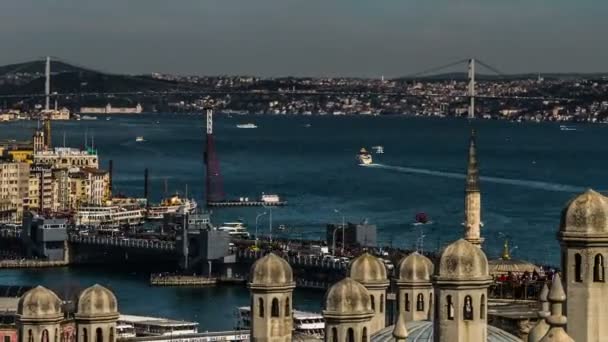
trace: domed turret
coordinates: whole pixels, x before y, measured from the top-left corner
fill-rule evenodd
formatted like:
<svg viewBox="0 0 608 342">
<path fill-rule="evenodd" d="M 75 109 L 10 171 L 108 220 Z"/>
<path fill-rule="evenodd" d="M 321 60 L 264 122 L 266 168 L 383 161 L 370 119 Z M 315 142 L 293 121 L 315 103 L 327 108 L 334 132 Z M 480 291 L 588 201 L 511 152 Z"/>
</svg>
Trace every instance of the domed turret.
<svg viewBox="0 0 608 342">
<path fill-rule="evenodd" d="M 572 237 L 581 237 L 608 236 L 608 198 L 592 190 L 589 190 L 579 195 L 569 202 L 562 212 L 560 226 L 560 236 L 565 238 Z"/>
<path fill-rule="evenodd" d="M 328 291 L 325 298 L 325 307 L 324 314 L 337 315 L 344 315 L 367 314 L 371 315 L 372 313 L 370 297 L 369 293 L 365 287 L 352 279 L 347 277 L 332 286 Z"/>
<path fill-rule="evenodd" d="M 251 276 L 250 287 L 263 287 L 288 286 L 292 286 L 294 285 L 292 269 L 288 262 L 273 253 L 270 253 L 259 259 L 253 264 L 250 272 Z"/>
<path fill-rule="evenodd" d="M 388 282 L 387 277 L 386 266 L 376 257 L 366 252 L 353 260 L 350 265 L 350 272 L 349 274 L 350 278 L 363 284 L 374 283 L 384 283 Z"/>
<path fill-rule="evenodd" d="M 62 301 L 53 291 L 41 286 L 37 286 L 37 287 L 26 292 L 20 299 L 18 303 L 17 314 L 20 321 L 51 321 L 63 318 L 62 307 L 61 309 Z"/>
<path fill-rule="evenodd" d="M 425 256 L 418 253 L 415 251 L 400 261 L 399 267 L 398 282 L 425 283 L 430 283 L 434 270 L 434 266 L 430 259 Z"/>
<path fill-rule="evenodd" d="M 460 280 L 464 281 L 475 280 L 489 280 L 490 278 L 488 271 L 488 262 L 485 253 L 479 248 L 464 239 L 460 239 L 445 248 L 442 253 L 440 259 L 437 280 Z"/>
<path fill-rule="evenodd" d="M 118 309 L 117 300 L 114 294 L 106 288 L 98 284 L 95 284 L 81 292 L 78 298 L 77 305 L 77 310 L 75 314 L 76 318 L 83 319 L 83 318 L 94 319 L 118 318 Z"/>
</svg>

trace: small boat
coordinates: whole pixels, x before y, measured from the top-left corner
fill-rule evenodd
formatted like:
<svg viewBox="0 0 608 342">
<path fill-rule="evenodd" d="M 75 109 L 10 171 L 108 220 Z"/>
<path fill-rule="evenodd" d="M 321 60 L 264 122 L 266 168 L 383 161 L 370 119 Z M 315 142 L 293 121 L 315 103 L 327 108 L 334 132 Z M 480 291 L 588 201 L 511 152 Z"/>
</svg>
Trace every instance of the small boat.
<svg viewBox="0 0 608 342">
<path fill-rule="evenodd" d="M 252 123 L 248 123 L 244 124 L 237 124 L 236 127 L 238 128 L 249 129 L 258 128 L 258 126 Z"/>
<path fill-rule="evenodd" d="M 286 230 L 286 226 L 282 224 L 280 225 L 279 225 L 277 229 L 280 231 L 284 231 Z"/>
<path fill-rule="evenodd" d="M 309 128 L 313 125 L 309 124 L 305 124 L 304 126 L 305 128 Z"/>
<path fill-rule="evenodd" d="M 379 146 L 373 146 L 372 149 L 374 149 L 376 154 L 384 154 L 384 150 L 383 146 L 377 145 Z"/>
<path fill-rule="evenodd" d="M 143 136 L 137 136 L 136 138 L 136 142 L 145 142 L 145 140 Z"/>
<path fill-rule="evenodd" d="M 111 119 L 111 117 L 107 117 L 106 120 L 106 121 L 110 121 Z"/>
<path fill-rule="evenodd" d="M 84 120 L 97 120 L 97 117 L 96 116 L 92 116 L 85 115 L 81 116 L 81 119 Z"/>
<path fill-rule="evenodd" d="M 425 224 L 429 222 L 428 217 L 426 213 L 422 212 L 415 214 L 415 221 L 418 223 Z"/>
<path fill-rule="evenodd" d="M 560 125 L 560 130 L 563 131 L 575 131 L 578 130 L 574 127 L 570 127 L 565 125 Z"/>
<path fill-rule="evenodd" d="M 361 148 L 357 156 L 357 159 L 359 163 L 359 165 L 371 165 L 373 160 L 371 154 L 364 148 Z"/>
</svg>

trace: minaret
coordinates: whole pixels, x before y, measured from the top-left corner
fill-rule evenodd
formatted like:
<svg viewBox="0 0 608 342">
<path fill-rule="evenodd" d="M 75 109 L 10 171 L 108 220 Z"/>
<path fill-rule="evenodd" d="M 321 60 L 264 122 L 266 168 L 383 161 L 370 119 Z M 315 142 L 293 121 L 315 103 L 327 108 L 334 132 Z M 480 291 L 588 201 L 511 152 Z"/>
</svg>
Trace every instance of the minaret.
<svg viewBox="0 0 608 342">
<path fill-rule="evenodd" d="M 433 316 L 433 292 L 432 279 L 434 268 L 432 261 L 417 252 L 415 252 L 402 259 L 399 265 L 398 278 L 394 280 L 398 290 L 397 302 L 398 314 L 406 321 L 413 321 L 432 320 Z"/>
<path fill-rule="evenodd" d="M 481 249 L 465 240 L 461 239 L 446 247 L 442 252 L 434 280 L 436 299 L 434 325 L 434 342 L 479 342 L 486 341 L 488 337 L 487 314 L 487 300 L 488 290 L 493 278 L 489 275 L 487 258 Z"/>
<path fill-rule="evenodd" d="M 551 315 L 547 318 L 550 328 L 545 336 L 539 342 L 574 342 L 575 340 L 571 338 L 565 330 L 567 322 L 567 317 L 563 315 L 563 311 L 562 307 L 566 300 L 566 295 L 563 288 L 559 274 L 556 274 L 548 296 L 548 299 L 551 304 Z M 578 340 L 587 342 L 592 340 Z M 600 337 L 605 339 L 605 336 Z"/>
<path fill-rule="evenodd" d="M 571 302 L 566 304 L 566 316 L 570 319 L 567 328 L 569 334 L 574 340 L 590 342 L 605 341 L 608 336 L 608 325 L 606 321 L 608 317 L 608 284 L 606 280 L 605 260 L 608 256 L 608 198 L 592 190 L 587 190 L 568 203 L 561 216 L 560 230 L 557 236 L 561 246 L 563 276 L 566 293 Z"/>
<path fill-rule="evenodd" d="M 254 262 L 250 273 L 251 279 L 249 286 L 251 293 L 251 342 L 292 342 L 292 329 L 293 325 L 292 310 L 292 294 L 295 284 L 291 266 L 282 258 L 272 253 L 270 253 Z"/>
<path fill-rule="evenodd" d="M 475 131 L 473 129 L 471 132 L 469 148 L 467 173 L 466 177 L 465 196 L 465 226 L 464 239 L 479 247 L 481 247 L 483 240 L 480 233 L 481 217 L 481 206 L 479 180 L 479 172 L 477 163 Z"/>
<path fill-rule="evenodd" d="M 550 315 L 548 299 L 549 290 L 547 284 L 545 284 L 540 294 L 541 309 L 538 312 L 538 321 L 536 325 L 530 330 L 528 337 L 528 342 L 539 342 L 547 333 L 550 327 L 547 321 L 547 317 Z"/>
<path fill-rule="evenodd" d="M 353 260 L 350 265 L 349 276 L 354 280 L 360 283 L 369 291 L 370 295 L 371 307 L 374 313 L 370 326 L 370 334 L 376 333 L 386 327 L 386 291 L 390 283 L 387 277 L 386 266 L 376 257 L 366 252 Z"/>
</svg>

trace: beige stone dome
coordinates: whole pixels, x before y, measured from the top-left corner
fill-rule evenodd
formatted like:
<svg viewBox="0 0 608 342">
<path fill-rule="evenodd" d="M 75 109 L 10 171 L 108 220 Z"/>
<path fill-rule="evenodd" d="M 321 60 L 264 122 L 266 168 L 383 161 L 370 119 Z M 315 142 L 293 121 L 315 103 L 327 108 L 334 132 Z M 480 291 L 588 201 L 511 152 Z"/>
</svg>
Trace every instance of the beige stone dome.
<svg viewBox="0 0 608 342">
<path fill-rule="evenodd" d="M 76 306 L 77 310 L 75 314 L 77 318 L 102 318 L 118 316 L 118 309 L 117 300 L 114 294 L 110 290 L 100 285 L 96 284 L 80 292 Z"/>
<path fill-rule="evenodd" d="M 17 310 L 17 316 L 22 320 L 54 320 L 61 319 L 63 316 L 61 299 L 52 291 L 42 286 L 38 286 L 26 292 L 19 300 Z"/>
<path fill-rule="evenodd" d="M 398 281 L 405 282 L 419 282 L 430 283 L 434 270 L 434 266 L 431 260 L 425 256 L 416 252 L 414 252 L 402 259 L 399 265 Z"/>
<path fill-rule="evenodd" d="M 464 281 L 469 280 L 485 280 L 490 279 L 488 268 L 488 262 L 485 253 L 478 247 L 463 239 L 460 239 L 455 242 L 447 246 L 443 251 L 440 258 L 438 277 L 439 280 L 460 280 Z"/>
<path fill-rule="evenodd" d="M 372 314 L 370 294 L 366 288 L 356 281 L 348 277 L 347 277 L 332 286 L 327 292 L 325 298 L 325 306 L 324 315 L 343 315 Z"/>
<path fill-rule="evenodd" d="M 273 253 L 270 253 L 259 259 L 252 265 L 250 273 L 250 286 L 278 286 L 293 285 L 293 273 L 291 267 L 287 261 Z"/>
<path fill-rule="evenodd" d="M 560 233 L 562 236 L 566 235 L 581 236 L 608 235 L 608 198 L 592 190 L 589 190 L 577 196 L 568 203 L 562 212 L 560 226 Z"/>
<path fill-rule="evenodd" d="M 350 264 L 349 275 L 352 279 L 363 284 L 367 284 L 378 283 L 382 284 L 388 282 L 386 267 L 380 259 L 366 252 L 352 260 Z"/>
</svg>

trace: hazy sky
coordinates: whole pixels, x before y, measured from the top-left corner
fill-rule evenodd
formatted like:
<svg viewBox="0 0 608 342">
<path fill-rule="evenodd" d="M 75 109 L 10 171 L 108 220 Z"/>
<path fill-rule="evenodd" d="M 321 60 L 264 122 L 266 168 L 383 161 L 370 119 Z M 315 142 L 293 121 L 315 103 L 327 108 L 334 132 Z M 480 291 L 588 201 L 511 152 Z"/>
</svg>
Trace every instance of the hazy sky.
<svg viewBox="0 0 608 342">
<path fill-rule="evenodd" d="M 608 0 L 223 0 L 0 0 L 0 64 L 14 63 L 51 55 L 106 71 L 132 73 L 160 72 L 209 75 L 224 74 L 322 76 L 400 76 L 474 56 L 505 72 L 592 71 L 608 71 Z"/>
</svg>

